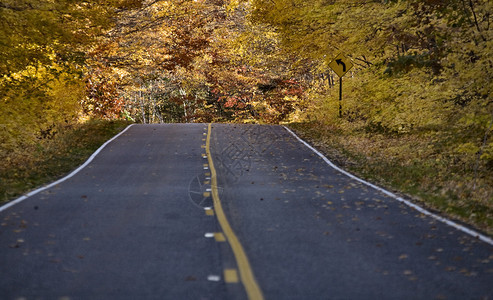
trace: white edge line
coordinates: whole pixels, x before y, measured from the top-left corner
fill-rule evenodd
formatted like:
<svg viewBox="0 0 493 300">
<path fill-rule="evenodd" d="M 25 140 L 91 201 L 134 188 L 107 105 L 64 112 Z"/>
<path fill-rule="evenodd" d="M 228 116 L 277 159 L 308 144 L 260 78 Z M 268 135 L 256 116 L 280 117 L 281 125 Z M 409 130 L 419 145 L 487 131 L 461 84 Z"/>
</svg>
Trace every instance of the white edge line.
<svg viewBox="0 0 493 300">
<path fill-rule="evenodd" d="M 99 148 L 86 160 L 84 164 L 83 164 L 73 171 L 68 175 L 52 183 L 32 191 L 16 199 L 11 201 L 0 207 L 0 212 L 4 211 L 11 207 L 36 194 L 43 191 L 48 189 L 65 181 L 69 179 L 74 176 L 92 162 L 93 159 L 110 143 L 121 135 L 125 133 L 130 127 L 135 124 L 131 124 L 122 131 L 106 142 Z"/>
<path fill-rule="evenodd" d="M 366 185 L 383 193 L 388 196 L 393 198 L 400 202 L 405 204 L 410 207 L 423 214 L 433 218 L 448 225 L 469 235 L 493 246 L 493 239 L 466 227 L 455 222 L 435 214 L 415 204 L 396 195 L 395 194 L 375 185 L 355 176 L 337 166 L 328 159 L 320 152 L 314 148 L 295 134 L 295 133 L 285 126 L 282 126 L 299 141 L 319 156 L 330 166 L 341 173 L 357 181 Z"/>
</svg>

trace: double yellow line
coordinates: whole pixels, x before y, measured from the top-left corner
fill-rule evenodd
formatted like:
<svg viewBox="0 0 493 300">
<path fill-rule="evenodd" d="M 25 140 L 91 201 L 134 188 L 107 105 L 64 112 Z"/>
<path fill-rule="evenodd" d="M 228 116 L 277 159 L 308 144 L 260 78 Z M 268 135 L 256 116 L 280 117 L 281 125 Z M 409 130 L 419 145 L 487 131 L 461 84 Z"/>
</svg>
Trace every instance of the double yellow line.
<svg viewBox="0 0 493 300">
<path fill-rule="evenodd" d="M 247 293 L 249 299 L 254 300 L 263 300 L 263 295 L 254 276 L 249 262 L 245 252 L 239 240 L 231 227 L 223 210 L 218 191 L 217 184 L 217 174 L 214 165 L 210 149 L 211 129 L 213 124 L 209 124 L 208 129 L 206 143 L 206 150 L 211 176 L 211 190 L 215 213 L 222 230 L 233 251 L 239 271 L 241 281 Z"/>
</svg>

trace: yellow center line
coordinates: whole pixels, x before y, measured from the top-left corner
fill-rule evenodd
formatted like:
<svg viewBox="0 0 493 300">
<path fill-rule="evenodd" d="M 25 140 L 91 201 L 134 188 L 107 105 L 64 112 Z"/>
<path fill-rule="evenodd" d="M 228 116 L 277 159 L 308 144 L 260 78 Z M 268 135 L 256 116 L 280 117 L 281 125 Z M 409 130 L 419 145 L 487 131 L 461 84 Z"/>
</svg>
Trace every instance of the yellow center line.
<svg viewBox="0 0 493 300">
<path fill-rule="evenodd" d="M 224 273 L 225 282 L 230 283 L 237 283 L 239 282 L 238 275 L 236 269 L 226 269 L 225 268 Z"/>
<path fill-rule="evenodd" d="M 226 240 L 226 239 L 223 233 L 217 232 L 218 233 L 214 233 L 214 237 L 215 241 L 220 242 L 225 242 Z"/>
<path fill-rule="evenodd" d="M 214 210 L 220 225 L 231 247 L 234 254 L 239 271 L 241 280 L 246 291 L 249 299 L 254 300 L 263 300 L 263 295 L 255 278 L 246 254 L 239 240 L 231 227 L 223 210 L 217 187 L 217 174 L 214 166 L 210 149 L 210 141 L 212 124 L 209 123 L 206 141 L 206 148 L 211 176 L 211 181 L 212 195 L 214 206 Z"/>
</svg>

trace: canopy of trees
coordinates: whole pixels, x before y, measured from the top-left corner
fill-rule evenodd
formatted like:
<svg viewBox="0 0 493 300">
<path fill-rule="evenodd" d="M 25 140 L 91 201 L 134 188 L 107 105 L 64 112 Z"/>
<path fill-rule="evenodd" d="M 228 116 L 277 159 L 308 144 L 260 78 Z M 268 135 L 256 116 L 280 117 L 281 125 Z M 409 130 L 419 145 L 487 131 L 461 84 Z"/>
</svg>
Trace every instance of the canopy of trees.
<svg viewBox="0 0 493 300">
<path fill-rule="evenodd" d="M 336 97 L 333 92 L 334 76 L 327 65 L 340 51 L 350 57 L 356 66 L 346 77 L 343 120 L 359 124 L 370 131 L 397 134 L 433 128 L 453 127 L 465 136 L 472 132 L 478 133 L 473 138 L 463 139 L 457 150 L 472 154 L 480 152 L 481 158 L 493 161 L 493 145 L 487 138 L 492 123 L 493 22 L 491 1 L 483 0 L 410 1 L 232 0 L 107 0 L 94 1 L 5 0 L 0 3 L 0 129 L 1 150 L 7 152 L 56 133 L 59 129 L 85 117 L 126 118 L 141 122 L 189 122 L 210 121 L 277 122 L 314 119 L 330 123 L 338 122 Z"/>
<path fill-rule="evenodd" d="M 461 140 L 456 150 L 460 152 L 479 155 L 493 164 L 493 142 L 487 139 L 493 120 L 493 5 L 491 1 L 481 0 L 414 1 L 364 1 L 360 0 L 344 1 L 253 0 L 251 17 L 256 23 L 268 23 L 277 34 L 283 49 L 295 55 L 300 60 L 310 60 L 316 67 L 311 67 L 308 72 L 327 69 L 327 63 L 340 52 L 350 56 L 356 66 L 346 79 L 344 120 L 361 124 L 366 130 L 391 134 L 399 134 L 423 130 L 436 129 L 440 132 L 454 130 L 454 139 Z M 338 122 L 334 96 L 327 98 L 327 89 L 311 81 L 311 90 L 304 95 L 310 99 L 310 117 L 330 122 Z"/>
<path fill-rule="evenodd" d="M 299 56 L 326 63 L 339 52 L 347 53 L 359 67 L 355 70 L 352 94 L 357 96 L 358 103 L 346 111 L 348 117 L 370 121 L 372 125 L 384 130 L 403 131 L 422 126 L 433 125 L 449 116 L 452 110 L 476 107 L 478 113 L 486 113 L 486 120 L 491 112 L 492 92 L 492 10 L 491 1 L 344 1 L 270 1 L 254 0 L 254 20 L 268 21 L 280 34 L 284 46 Z"/>
<path fill-rule="evenodd" d="M 303 88 L 290 74 L 289 60 L 282 56 L 277 37 L 266 25 L 251 23 L 248 18 L 250 11 L 250 3 L 233 3 L 217 0 L 198 1 L 182 0 L 178 1 L 144 1 L 139 8 L 120 12 L 116 24 L 105 36 L 91 54 L 94 65 L 91 81 L 92 90 L 107 89 L 113 84 L 117 84 L 113 97 L 124 98 L 123 105 L 118 107 L 124 115 L 140 122 L 180 122 L 221 120 L 260 121 L 281 121 L 299 105 Z M 88 112 L 97 113 L 96 108 L 106 101 L 91 96 L 85 104 Z"/>
</svg>

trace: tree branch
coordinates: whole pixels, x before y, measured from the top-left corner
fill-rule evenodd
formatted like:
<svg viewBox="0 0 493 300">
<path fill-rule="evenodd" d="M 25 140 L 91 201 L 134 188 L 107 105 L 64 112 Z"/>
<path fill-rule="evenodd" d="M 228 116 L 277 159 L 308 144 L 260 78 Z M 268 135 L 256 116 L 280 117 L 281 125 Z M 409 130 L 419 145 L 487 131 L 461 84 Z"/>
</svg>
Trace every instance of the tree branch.
<svg viewBox="0 0 493 300">
<path fill-rule="evenodd" d="M 474 20 L 474 24 L 479 34 L 479 35 L 484 42 L 486 42 L 487 41 L 485 37 L 483 36 L 481 28 L 480 28 L 476 13 L 474 8 L 474 4 L 472 0 L 469 0 L 469 5 L 473 15 Z"/>
</svg>

